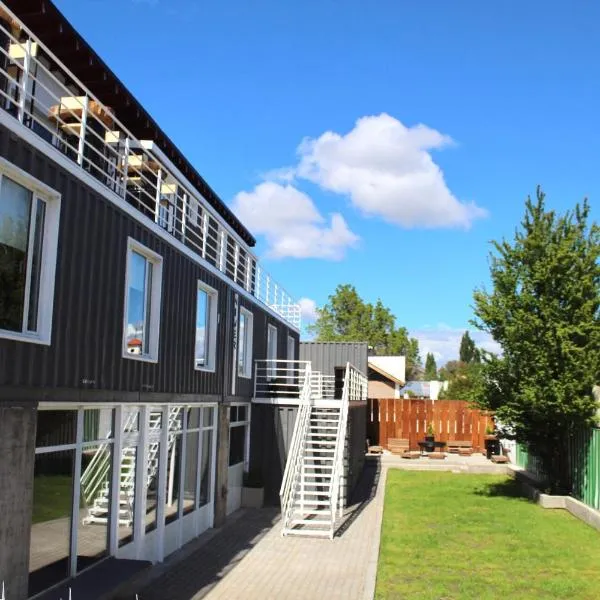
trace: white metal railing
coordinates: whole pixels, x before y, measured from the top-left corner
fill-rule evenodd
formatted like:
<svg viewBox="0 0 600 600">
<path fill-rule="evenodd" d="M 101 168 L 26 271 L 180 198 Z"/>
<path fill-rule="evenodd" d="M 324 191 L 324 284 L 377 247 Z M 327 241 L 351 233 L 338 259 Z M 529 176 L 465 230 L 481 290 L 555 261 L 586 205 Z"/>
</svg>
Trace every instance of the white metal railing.
<svg viewBox="0 0 600 600">
<path fill-rule="evenodd" d="M 299 399 L 303 388 L 306 372 L 311 373 L 311 365 L 310 361 L 290 360 L 255 360 L 254 395 L 255 398 L 288 398 L 291 400 Z M 311 376 L 309 376 L 308 384 L 310 389 Z"/>
<path fill-rule="evenodd" d="M 367 395 L 367 379 L 364 374 L 348 362 L 346 368 L 341 403 L 333 465 L 331 484 L 330 509 L 331 519 L 330 537 L 334 538 L 336 515 L 342 516 L 343 506 L 341 499 L 341 489 L 344 473 L 344 456 L 349 406 L 350 402 L 357 401 L 366 401 Z"/>
<path fill-rule="evenodd" d="M 303 388 L 304 374 L 311 365 L 309 361 L 275 359 L 277 360 L 255 360 L 254 398 L 282 398 L 292 400 L 296 400 L 300 398 Z M 309 388 L 313 399 L 333 399 L 335 394 L 335 376 L 323 374 L 310 368 Z"/>
<path fill-rule="evenodd" d="M 13 28 L 7 29 L 0 23 L 0 33 L 8 40 L 5 46 L 0 45 L 0 107 L 73 161 L 80 168 L 96 178 L 101 184 L 127 202 L 257 299 L 299 330 L 301 323 L 300 308 L 290 295 L 263 270 L 246 244 L 152 141 L 137 139 L 119 119 L 112 109 L 101 102 L 1 1 L 0 6 L 20 27 L 20 33 Z"/>
<path fill-rule="evenodd" d="M 284 472 L 280 493 L 283 528 L 287 527 L 287 522 L 294 509 L 293 505 L 294 499 L 294 485 L 298 485 L 298 479 L 297 475 L 302 465 L 303 449 L 306 442 L 306 438 L 310 423 L 311 406 L 312 405 L 310 381 L 311 375 L 311 367 L 309 362 L 305 369 L 300 397 L 300 404 L 288 452 L 288 458 Z"/>
</svg>

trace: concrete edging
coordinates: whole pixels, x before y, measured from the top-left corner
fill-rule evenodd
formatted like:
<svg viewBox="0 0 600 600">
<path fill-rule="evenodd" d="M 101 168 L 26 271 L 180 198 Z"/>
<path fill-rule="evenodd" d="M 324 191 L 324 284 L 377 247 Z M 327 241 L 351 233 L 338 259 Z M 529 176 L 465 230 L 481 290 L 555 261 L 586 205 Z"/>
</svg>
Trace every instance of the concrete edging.
<svg viewBox="0 0 600 600">
<path fill-rule="evenodd" d="M 541 507 L 545 509 L 562 509 L 566 510 L 575 517 L 599 531 L 600 531 L 600 511 L 596 510 L 577 499 L 570 496 L 556 495 L 547 494 L 540 492 L 538 488 L 539 481 L 526 471 L 518 467 L 511 465 L 509 469 L 510 474 L 519 482 L 526 496 L 533 500 Z"/>
<path fill-rule="evenodd" d="M 375 593 L 377 573 L 380 545 L 386 484 L 388 467 L 380 463 L 381 469 L 381 473 L 376 494 L 376 500 L 377 519 L 376 530 L 374 534 L 366 570 L 363 596 L 363 600 L 373 600 Z"/>
</svg>

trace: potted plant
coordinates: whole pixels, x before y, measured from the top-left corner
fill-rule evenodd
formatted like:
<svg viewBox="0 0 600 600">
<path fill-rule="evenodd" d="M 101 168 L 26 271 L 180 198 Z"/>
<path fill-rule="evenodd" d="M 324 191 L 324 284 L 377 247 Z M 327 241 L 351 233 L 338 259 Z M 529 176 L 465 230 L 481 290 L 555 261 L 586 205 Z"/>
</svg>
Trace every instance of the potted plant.
<svg viewBox="0 0 600 600">
<path fill-rule="evenodd" d="M 243 507 L 252 508 L 259 508 L 263 506 L 264 502 L 264 484 L 261 473 L 255 469 L 243 474 L 244 476 L 241 499 L 241 503 Z"/>
<path fill-rule="evenodd" d="M 433 442 L 435 439 L 435 434 L 434 430 L 433 423 L 430 423 L 427 428 L 426 434 L 425 437 L 425 441 L 429 442 Z"/>
<path fill-rule="evenodd" d="M 497 436 L 494 427 L 487 425 L 486 430 L 484 438 L 486 441 L 489 440 L 496 440 Z"/>
<path fill-rule="evenodd" d="M 496 454 L 500 454 L 500 444 L 496 433 L 494 428 L 490 426 L 486 426 L 486 433 L 484 436 L 484 442 L 486 451 L 485 453 L 487 458 L 491 459 L 492 456 Z"/>
</svg>

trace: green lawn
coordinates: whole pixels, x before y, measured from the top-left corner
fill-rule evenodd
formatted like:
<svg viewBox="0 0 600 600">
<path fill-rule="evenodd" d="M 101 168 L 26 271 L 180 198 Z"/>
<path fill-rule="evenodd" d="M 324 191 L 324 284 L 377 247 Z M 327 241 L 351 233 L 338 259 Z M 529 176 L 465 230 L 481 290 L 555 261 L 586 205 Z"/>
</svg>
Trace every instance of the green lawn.
<svg viewBox="0 0 600 600">
<path fill-rule="evenodd" d="M 576 519 L 564 510 L 545 510 L 521 497 L 515 483 L 505 476 L 460 474 L 390 470 L 388 474 L 375 599 L 438 600 L 500 599 L 504 600 L 573 599 L 599 599 L 600 594 L 600 533 Z"/>
<path fill-rule="evenodd" d="M 69 476 L 64 476 L 60 475 L 54 476 L 41 475 L 34 478 L 33 500 L 32 523 L 34 524 L 49 521 L 68 516 L 71 514 L 72 498 L 72 478 Z"/>
</svg>

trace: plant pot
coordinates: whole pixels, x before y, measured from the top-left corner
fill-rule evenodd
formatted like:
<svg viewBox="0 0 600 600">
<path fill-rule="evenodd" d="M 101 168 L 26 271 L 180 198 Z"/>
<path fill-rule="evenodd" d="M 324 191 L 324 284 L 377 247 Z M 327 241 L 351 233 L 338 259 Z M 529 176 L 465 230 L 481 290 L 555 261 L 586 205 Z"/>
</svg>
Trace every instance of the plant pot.
<svg viewBox="0 0 600 600">
<path fill-rule="evenodd" d="M 261 508 L 264 503 L 264 487 L 257 488 L 255 487 L 242 487 L 241 502 L 242 507 L 251 508 Z"/>
<path fill-rule="evenodd" d="M 425 441 L 428 442 L 434 442 L 435 440 L 435 436 L 433 435 L 425 435 Z"/>
</svg>

